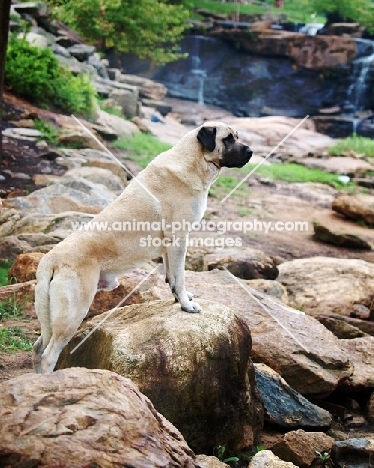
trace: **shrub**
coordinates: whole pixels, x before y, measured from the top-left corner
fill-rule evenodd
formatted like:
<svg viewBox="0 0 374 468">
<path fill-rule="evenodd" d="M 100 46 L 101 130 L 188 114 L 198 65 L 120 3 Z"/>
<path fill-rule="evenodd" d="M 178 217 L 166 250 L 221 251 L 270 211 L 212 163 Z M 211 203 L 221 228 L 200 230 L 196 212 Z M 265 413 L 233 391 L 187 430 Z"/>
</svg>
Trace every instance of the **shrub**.
<svg viewBox="0 0 374 468">
<path fill-rule="evenodd" d="M 75 112 L 87 115 L 91 115 L 94 111 L 96 99 L 96 93 L 87 76 L 83 75 L 73 76 L 71 72 L 61 66 L 50 49 L 40 49 L 29 44 L 25 38 L 19 38 L 14 34 L 9 39 L 5 70 L 5 83 L 12 88 L 14 92 L 42 106 L 54 105 L 67 112 Z"/>
</svg>

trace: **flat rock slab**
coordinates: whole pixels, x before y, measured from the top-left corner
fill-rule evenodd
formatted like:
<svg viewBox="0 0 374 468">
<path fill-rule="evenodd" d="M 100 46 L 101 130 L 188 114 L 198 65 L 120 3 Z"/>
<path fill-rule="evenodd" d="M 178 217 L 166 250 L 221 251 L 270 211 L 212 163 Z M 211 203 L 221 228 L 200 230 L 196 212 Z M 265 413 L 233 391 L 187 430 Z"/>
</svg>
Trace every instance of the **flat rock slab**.
<svg viewBox="0 0 374 468">
<path fill-rule="evenodd" d="M 25 374 L 4 382 L 0 386 L 0 451 L 1 467 L 29 466 L 57 466 L 64 468 L 75 466 L 99 466 L 103 468 L 126 465 L 136 468 L 163 467 L 167 466 L 174 467 L 198 468 L 194 454 L 176 428 L 155 410 L 150 400 L 141 393 L 133 382 L 114 373 L 104 370 L 91 370 L 80 368 L 74 368 L 43 375 Z"/>
</svg>

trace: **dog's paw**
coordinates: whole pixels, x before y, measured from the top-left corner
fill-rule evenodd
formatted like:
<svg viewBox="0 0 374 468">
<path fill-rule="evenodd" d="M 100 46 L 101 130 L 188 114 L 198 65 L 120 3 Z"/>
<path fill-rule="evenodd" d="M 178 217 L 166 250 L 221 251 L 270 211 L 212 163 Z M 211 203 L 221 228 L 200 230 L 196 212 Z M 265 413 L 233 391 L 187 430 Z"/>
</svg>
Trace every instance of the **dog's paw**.
<svg viewBox="0 0 374 468">
<path fill-rule="evenodd" d="M 194 297 L 195 296 L 191 293 L 187 291 L 186 292 L 189 300 L 192 301 Z"/>
<path fill-rule="evenodd" d="M 181 306 L 182 310 L 189 313 L 198 313 L 202 310 L 198 303 L 191 301 L 188 304 L 184 305 Z"/>
</svg>

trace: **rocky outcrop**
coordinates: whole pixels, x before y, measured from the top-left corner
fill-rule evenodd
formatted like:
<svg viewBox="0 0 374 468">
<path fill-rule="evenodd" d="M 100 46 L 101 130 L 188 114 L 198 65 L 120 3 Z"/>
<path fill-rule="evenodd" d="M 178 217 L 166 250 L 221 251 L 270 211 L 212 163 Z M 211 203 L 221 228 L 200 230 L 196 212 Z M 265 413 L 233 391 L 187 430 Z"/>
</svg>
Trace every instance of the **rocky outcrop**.
<svg viewBox="0 0 374 468">
<path fill-rule="evenodd" d="M 244 320 L 251 331 L 252 339 L 252 357 L 254 361 L 266 364 L 280 374 L 292 388 L 307 397 L 321 397 L 329 394 L 351 375 L 352 367 L 349 361 L 349 355 L 342 350 L 337 338 L 315 319 L 299 311 L 286 306 L 278 300 L 260 293 L 248 287 L 244 290 L 227 272 L 214 270 L 210 272 L 186 272 L 186 283 L 188 288 L 195 296 L 214 301 L 218 301 L 231 309 Z M 159 282 L 159 290 L 170 294 L 163 280 Z"/>
<path fill-rule="evenodd" d="M 157 409 L 181 431 L 190 446 L 197 452 L 207 453 L 220 444 L 234 448 L 248 447 L 256 443 L 262 423 L 262 406 L 255 392 L 254 371 L 250 358 L 251 342 L 250 332 L 244 321 L 225 306 L 205 301 L 199 301 L 203 308 L 203 314 L 188 314 L 180 310 L 180 306 L 170 301 L 159 301 L 117 309 L 73 354 L 69 353 L 82 339 L 91 330 L 102 320 L 103 316 L 91 319 L 73 338 L 63 352 L 57 368 L 80 365 L 90 368 L 107 368 L 132 379 L 151 400 Z"/>
<path fill-rule="evenodd" d="M 370 195 L 362 194 L 357 194 L 353 195 L 341 195 L 337 197 L 334 201 L 332 205 L 332 209 L 342 215 L 350 219 L 363 222 L 370 225 L 374 224 L 374 196 Z"/>
<path fill-rule="evenodd" d="M 306 432 L 302 430 L 297 430 L 285 434 L 282 440 L 275 445 L 272 449 L 273 452 L 282 459 L 293 463 L 300 468 L 308 468 L 312 466 L 313 462 L 318 460 L 318 452 L 329 454 L 335 442 L 333 438 L 321 432 Z"/>
<path fill-rule="evenodd" d="M 299 259 L 284 263 L 278 266 L 280 274 L 278 279 L 287 289 L 290 305 L 312 315 L 334 313 L 348 316 L 355 313 L 356 307 L 360 305 L 371 308 L 374 295 L 374 264 L 356 259 L 341 259 L 326 257 L 314 257 L 307 259 Z"/>
<path fill-rule="evenodd" d="M 256 383 L 264 403 L 265 421 L 283 428 L 319 428 L 317 429 L 327 428 L 331 425 L 332 417 L 329 412 L 313 404 L 290 387 L 284 379 L 276 372 L 264 364 L 255 363 Z"/>
<path fill-rule="evenodd" d="M 218 27 L 209 32 L 209 35 L 229 41 L 236 44 L 243 50 L 249 53 L 264 56 L 274 56 L 287 57 L 291 59 L 299 66 L 311 69 L 318 70 L 335 67 L 351 61 L 356 57 L 357 52 L 357 48 L 355 40 L 349 37 L 335 36 L 310 36 L 299 33 L 295 33 L 284 31 L 278 31 L 270 29 L 259 31 L 250 31 L 235 29 L 226 29 Z"/>
<path fill-rule="evenodd" d="M 0 453 L 1 465 L 6 468 L 18 466 L 57 466 L 64 468 L 75 466 L 98 466 L 106 468 L 125 464 L 137 468 L 174 466 L 189 468 L 199 467 L 194 454 L 176 428 L 155 410 L 149 399 L 145 397 L 131 381 L 109 371 L 80 369 L 68 369 L 45 375 L 25 374 L 0 384 L 0 415 L 2 427 L 0 433 Z"/>
</svg>

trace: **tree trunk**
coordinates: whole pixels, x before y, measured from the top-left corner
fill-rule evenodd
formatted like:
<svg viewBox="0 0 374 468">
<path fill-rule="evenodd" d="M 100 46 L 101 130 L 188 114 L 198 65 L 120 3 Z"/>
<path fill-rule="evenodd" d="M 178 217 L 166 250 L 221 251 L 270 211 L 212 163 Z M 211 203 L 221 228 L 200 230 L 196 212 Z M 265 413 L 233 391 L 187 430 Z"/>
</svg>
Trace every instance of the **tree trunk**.
<svg viewBox="0 0 374 468">
<path fill-rule="evenodd" d="M 2 158 L 2 132 L 1 134 L 2 126 L 3 102 L 4 78 L 4 74 L 6 53 L 8 37 L 9 20 L 10 12 L 11 0 L 1 0 L 0 9 L 0 162 Z"/>
</svg>

